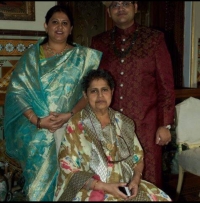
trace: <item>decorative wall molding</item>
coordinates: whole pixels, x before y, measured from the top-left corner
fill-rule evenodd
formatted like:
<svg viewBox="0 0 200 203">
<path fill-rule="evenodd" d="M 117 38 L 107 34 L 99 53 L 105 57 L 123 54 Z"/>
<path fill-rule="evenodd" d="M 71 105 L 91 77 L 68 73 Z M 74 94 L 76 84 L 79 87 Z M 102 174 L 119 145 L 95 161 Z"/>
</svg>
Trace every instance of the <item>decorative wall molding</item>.
<svg viewBox="0 0 200 203">
<path fill-rule="evenodd" d="M 8 56 L 20 56 L 29 48 L 34 44 L 36 43 L 37 39 L 33 40 L 29 39 L 13 39 L 13 36 L 10 36 L 11 39 L 5 38 L 7 39 L 0 39 L 0 57 L 3 56 L 3 57 Z"/>
<path fill-rule="evenodd" d="M 39 36 L 37 37 L 41 36 L 45 36 L 46 35 L 45 31 L 37 31 L 31 30 L 33 31 L 21 30 L 10 30 L 0 29 L 0 38 L 7 35 L 16 36 Z"/>
<path fill-rule="evenodd" d="M 11 74 L 14 69 L 16 64 L 20 58 L 24 53 L 24 52 L 36 43 L 40 37 L 36 37 L 34 36 L 30 37 L 24 36 L 15 36 L 3 35 L 5 36 L 0 36 L 0 77 L 1 75 L 0 82 L 0 105 L 1 107 L 4 103 L 6 90 L 9 83 Z"/>
</svg>

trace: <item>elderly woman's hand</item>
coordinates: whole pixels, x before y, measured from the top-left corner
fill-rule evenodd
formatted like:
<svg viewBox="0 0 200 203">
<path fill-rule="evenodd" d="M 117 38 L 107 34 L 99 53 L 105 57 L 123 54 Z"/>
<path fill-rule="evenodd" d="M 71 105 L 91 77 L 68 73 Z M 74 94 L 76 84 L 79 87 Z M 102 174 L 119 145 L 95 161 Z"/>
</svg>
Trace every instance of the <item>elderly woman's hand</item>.
<svg viewBox="0 0 200 203">
<path fill-rule="evenodd" d="M 138 193 L 138 190 L 139 186 L 138 181 L 134 181 L 134 178 L 129 185 L 128 186 L 128 187 L 131 192 L 131 197 L 130 195 L 129 199 L 136 197 Z"/>
<path fill-rule="evenodd" d="M 122 187 L 127 185 L 127 183 L 105 183 L 100 181 L 96 186 L 95 189 L 104 191 L 105 193 L 113 195 L 115 197 L 120 198 L 125 200 L 129 197 L 128 196 L 124 194 L 124 193 L 119 190 L 119 186 L 123 186 Z"/>
</svg>

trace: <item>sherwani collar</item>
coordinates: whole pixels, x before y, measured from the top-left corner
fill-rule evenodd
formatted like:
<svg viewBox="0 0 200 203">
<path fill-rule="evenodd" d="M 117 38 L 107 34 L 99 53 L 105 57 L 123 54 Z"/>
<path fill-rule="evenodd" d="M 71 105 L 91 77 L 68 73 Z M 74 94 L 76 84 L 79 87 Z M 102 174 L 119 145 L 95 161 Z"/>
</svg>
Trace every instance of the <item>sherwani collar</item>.
<svg viewBox="0 0 200 203">
<path fill-rule="evenodd" d="M 115 30 L 117 34 L 122 35 L 128 36 L 133 33 L 134 33 L 137 27 L 137 23 L 134 23 L 133 25 L 126 29 L 122 29 L 116 26 L 115 25 Z"/>
</svg>

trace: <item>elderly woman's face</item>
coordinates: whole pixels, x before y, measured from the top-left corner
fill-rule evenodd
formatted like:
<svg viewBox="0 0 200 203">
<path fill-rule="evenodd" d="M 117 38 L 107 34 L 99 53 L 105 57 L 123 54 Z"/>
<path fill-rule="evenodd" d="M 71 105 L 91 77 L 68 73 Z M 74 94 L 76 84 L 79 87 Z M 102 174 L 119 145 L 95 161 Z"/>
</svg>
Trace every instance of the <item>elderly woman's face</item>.
<svg viewBox="0 0 200 203">
<path fill-rule="evenodd" d="M 99 111 L 107 109 L 110 106 L 112 98 L 113 92 L 109 86 L 106 80 L 102 79 L 96 79 L 92 81 L 88 89 L 87 90 L 86 94 L 84 94 L 89 103 L 91 107 L 94 111 Z"/>
</svg>

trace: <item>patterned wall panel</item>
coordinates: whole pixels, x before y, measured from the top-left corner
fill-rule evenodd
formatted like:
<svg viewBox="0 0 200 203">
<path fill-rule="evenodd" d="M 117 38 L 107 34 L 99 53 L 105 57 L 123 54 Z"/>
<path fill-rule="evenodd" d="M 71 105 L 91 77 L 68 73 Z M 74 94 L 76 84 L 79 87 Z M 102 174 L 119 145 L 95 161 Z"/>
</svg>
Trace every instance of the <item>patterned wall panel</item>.
<svg viewBox="0 0 200 203">
<path fill-rule="evenodd" d="M 1 76 L 0 81 L 0 93 L 1 93 L 5 94 L 7 86 L 8 85 L 11 74 L 17 62 L 23 53 L 34 44 L 36 43 L 38 38 L 33 38 L 35 39 L 29 38 L 22 39 L 22 37 L 8 36 L 5 38 L 0 38 L 0 69 L 1 67 L 0 76 Z M 3 98 L 0 102 L 0 105 L 2 105 L 4 101 L 3 102 Z"/>
<path fill-rule="evenodd" d="M 105 30 L 105 8 L 102 3 L 101 1 L 73 1 L 68 3 L 72 9 L 74 18 L 73 38 L 74 42 L 75 42 L 85 46 L 90 46 L 92 36 L 93 36 L 102 32 Z"/>
<path fill-rule="evenodd" d="M 0 39 L 0 56 L 21 56 L 24 52 L 27 49 L 33 45 L 36 41 L 37 40 L 25 39 Z"/>
</svg>

